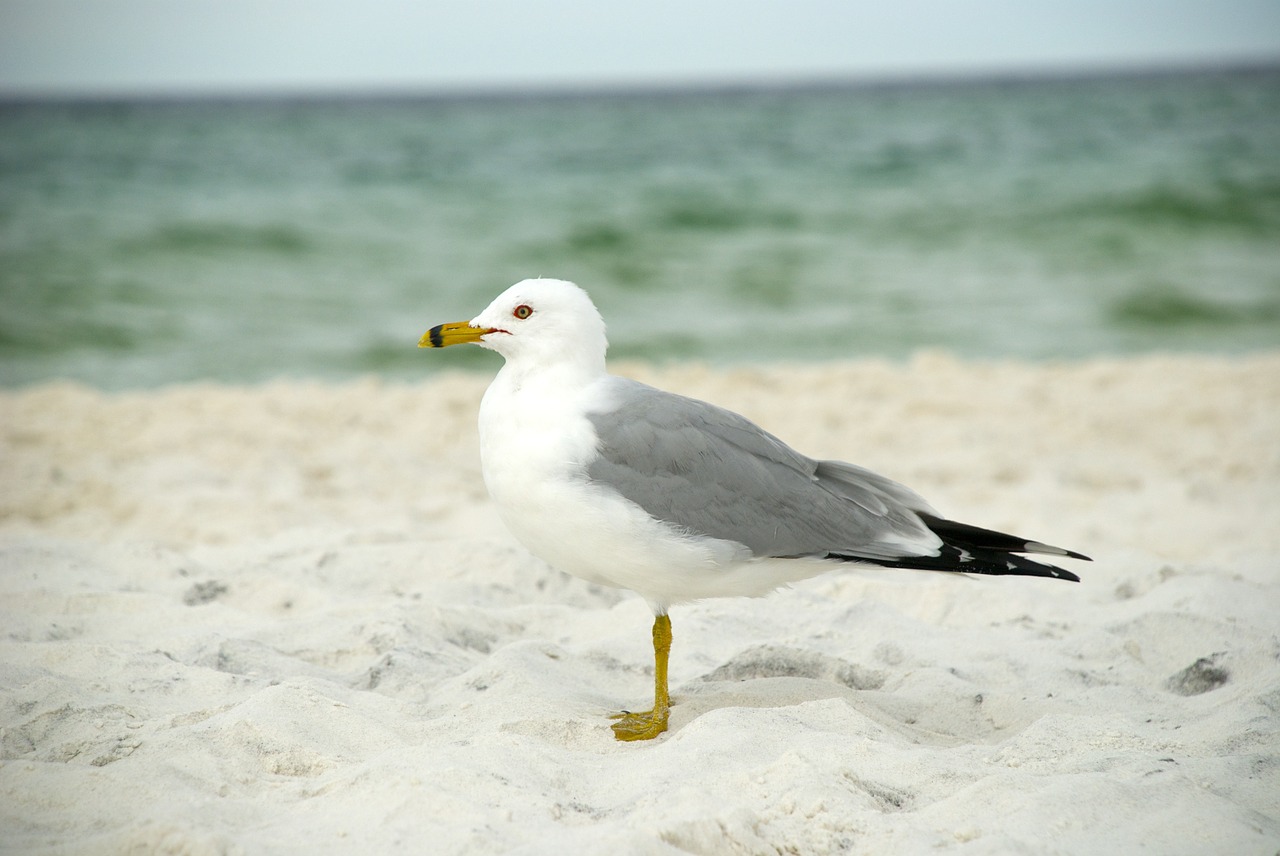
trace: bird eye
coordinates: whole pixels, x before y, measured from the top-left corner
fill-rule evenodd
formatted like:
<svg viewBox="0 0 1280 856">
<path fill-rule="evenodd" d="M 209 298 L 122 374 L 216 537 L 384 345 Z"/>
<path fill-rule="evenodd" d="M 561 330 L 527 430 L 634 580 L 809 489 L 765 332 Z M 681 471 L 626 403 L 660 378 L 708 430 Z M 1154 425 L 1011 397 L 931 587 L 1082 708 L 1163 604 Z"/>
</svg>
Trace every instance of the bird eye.
<svg viewBox="0 0 1280 856">
<path fill-rule="evenodd" d="M 521 304 L 514 309 L 512 314 L 516 318 L 522 320 L 529 318 L 533 313 L 533 308 L 526 304 Z"/>
</svg>

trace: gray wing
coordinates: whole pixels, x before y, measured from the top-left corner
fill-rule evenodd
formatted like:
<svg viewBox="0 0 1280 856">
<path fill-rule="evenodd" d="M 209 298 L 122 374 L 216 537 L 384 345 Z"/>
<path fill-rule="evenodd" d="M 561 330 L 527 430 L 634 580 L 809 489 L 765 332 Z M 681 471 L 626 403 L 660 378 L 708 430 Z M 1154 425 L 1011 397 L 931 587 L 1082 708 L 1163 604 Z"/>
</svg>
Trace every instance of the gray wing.
<svg viewBox="0 0 1280 856">
<path fill-rule="evenodd" d="M 588 415 L 599 437 L 598 454 L 586 472 L 592 482 L 609 486 L 653 516 L 695 534 L 738 542 L 747 546 L 756 557 L 824 556 L 828 553 L 886 559 L 914 555 L 936 555 L 941 542 L 922 522 L 916 512 L 934 513 L 925 501 L 906 487 L 855 465 L 807 458 L 738 414 L 700 401 L 672 394 L 632 381 L 617 379 L 612 408 Z"/>
</svg>

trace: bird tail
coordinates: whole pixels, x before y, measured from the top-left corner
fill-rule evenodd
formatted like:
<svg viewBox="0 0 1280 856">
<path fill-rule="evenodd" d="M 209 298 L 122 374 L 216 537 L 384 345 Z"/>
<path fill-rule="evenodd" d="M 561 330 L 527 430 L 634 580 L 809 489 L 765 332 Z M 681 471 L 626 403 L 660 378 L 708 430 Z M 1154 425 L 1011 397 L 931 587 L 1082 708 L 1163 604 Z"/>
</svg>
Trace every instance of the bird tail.
<svg viewBox="0 0 1280 856">
<path fill-rule="evenodd" d="M 1026 553 L 1045 554 L 1089 561 L 1089 557 L 1079 553 L 1050 545 L 921 513 L 922 522 L 944 542 L 937 556 L 909 556 L 890 559 L 873 559 L 836 553 L 829 554 L 828 558 L 865 562 L 890 567 L 950 572 L 1047 577 L 1079 582 L 1079 576 L 1056 566 L 1032 560 L 1017 554 Z"/>
</svg>

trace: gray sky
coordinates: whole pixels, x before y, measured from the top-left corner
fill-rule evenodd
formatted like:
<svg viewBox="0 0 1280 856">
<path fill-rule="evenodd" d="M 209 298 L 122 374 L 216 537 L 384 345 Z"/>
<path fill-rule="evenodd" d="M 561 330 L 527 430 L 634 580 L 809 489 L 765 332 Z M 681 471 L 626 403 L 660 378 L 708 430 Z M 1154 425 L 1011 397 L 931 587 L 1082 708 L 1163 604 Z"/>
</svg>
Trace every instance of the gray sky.
<svg viewBox="0 0 1280 856">
<path fill-rule="evenodd" d="M 516 86 L 545 87 L 744 82 L 1173 66 L 1280 60 L 1280 0 L 884 0 L 877 2 L 714 0 L 646 0 L 642 3 L 595 0 L 480 0 L 472 2 L 409 2 L 405 0 L 0 0 L 0 94 L 102 94 L 380 91 L 444 91 Z"/>
</svg>

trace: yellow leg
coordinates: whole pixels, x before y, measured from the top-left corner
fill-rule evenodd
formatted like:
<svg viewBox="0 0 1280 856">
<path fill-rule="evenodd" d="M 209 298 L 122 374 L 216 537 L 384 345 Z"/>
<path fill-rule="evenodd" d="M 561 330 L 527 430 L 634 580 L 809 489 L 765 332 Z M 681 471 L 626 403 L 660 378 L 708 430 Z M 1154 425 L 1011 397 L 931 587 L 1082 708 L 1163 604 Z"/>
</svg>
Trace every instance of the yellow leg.
<svg viewBox="0 0 1280 856">
<path fill-rule="evenodd" d="M 652 629 L 655 663 L 655 699 L 653 710 L 635 713 L 625 712 L 613 717 L 616 721 L 612 726 L 616 739 L 624 741 L 650 740 L 667 730 L 670 704 L 668 689 L 668 661 L 672 637 L 670 619 L 666 614 L 656 616 Z"/>
</svg>

